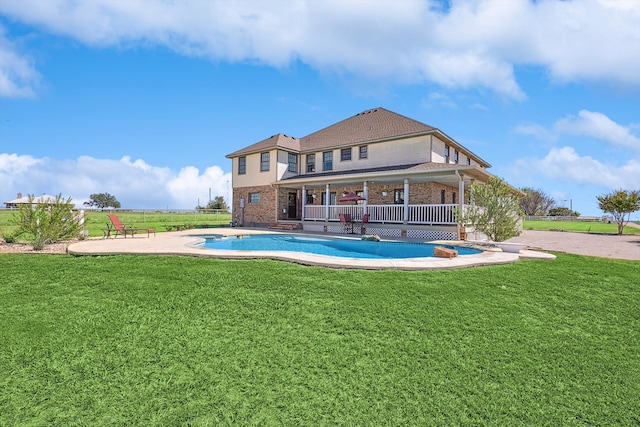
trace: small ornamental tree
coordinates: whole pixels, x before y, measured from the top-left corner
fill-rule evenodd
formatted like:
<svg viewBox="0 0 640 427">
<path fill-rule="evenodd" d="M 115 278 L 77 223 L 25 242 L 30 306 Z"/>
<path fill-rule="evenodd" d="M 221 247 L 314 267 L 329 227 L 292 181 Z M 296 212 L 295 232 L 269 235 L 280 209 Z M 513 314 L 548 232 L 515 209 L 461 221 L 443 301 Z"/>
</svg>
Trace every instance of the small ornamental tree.
<svg viewBox="0 0 640 427">
<path fill-rule="evenodd" d="M 569 208 L 565 207 L 557 207 L 549 210 L 548 215 L 551 216 L 565 216 L 563 217 L 576 216 L 576 217 L 580 216 L 579 212 L 570 210 Z"/>
<path fill-rule="evenodd" d="M 89 206 L 94 206 L 100 209 L 103 209 L 109 207 L 116 209 L 120 208 L 121 206 L 120 202 L 116 200 L 115 196 L 111 195 L 108 193 L 100 193 L 96 194 L 90 194 L 90 200 L 83 203 L 84 205 Z"/>
<path fill-rule="evenodd" d="M 227 210 L 228 210 L 228 207 L 226 202 L 222 196 L 216 196 L 213 200 L 209 202 L 206 208 L 206 209 Z"/>
<path fill-rule="evenodd" d="M 27 203 L 20 206 L 18 213 L 13 216 L 12 221 L 17 227 L 16 235 L 26 236 L 27 241 L 29 241 L 35 250 L 39 250 L 43 249 L 45 245 L 78 237 L 82 228 L 72 209 L 71 197 L 64 201 L 59 194 L 53 203 L 34 203 L 34 199 L 33 195 L 29 195 Z"/>
<path fill-rule="evenodd" d="M 618 226 L 618 236 L 623 234 L 624 227 L 629 221 L 631 213 L 640 210 L 640 191 L 632 191 L 619 189 L 597 197 L 599 203 L 599 207 L 603 212 L 612 214 L 613 217 Z"/>
<path fill-rule="evenodd" d="M 456 208 L 456 217 L 458 222 L 462 224 L 469 224 L 495 242 L 500 242 L 520 234 L 519 224 L 522 213 L 520 206 L 521 195 L 499 178 L 493 176 L 484 184 L 474 183 L 470 186 L 468 195 L 471 205 L 466 207 L 462 212 Z"/>
</svg>

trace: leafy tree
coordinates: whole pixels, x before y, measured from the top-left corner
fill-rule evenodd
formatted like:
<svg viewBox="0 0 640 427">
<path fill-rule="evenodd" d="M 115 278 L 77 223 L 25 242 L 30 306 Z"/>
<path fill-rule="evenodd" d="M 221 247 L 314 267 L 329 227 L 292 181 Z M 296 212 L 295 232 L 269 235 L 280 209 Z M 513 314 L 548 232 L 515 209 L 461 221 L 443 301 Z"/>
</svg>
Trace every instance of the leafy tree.
<svg viewBox="0 0 640 427">
<path fill-rule="evenodd" d="M 53 203 L 34 203 L 34 199 L 33 195 L 28 195 L 28 203 L 20 205 L 18 213 L 13 216 L 12 221 L 17 227 L 16 235 L 26 235 L 27 239 L 32 245 L 34 249 L 39 250 L 43 249 L 45 245 L 57 242 L 63 240 L 67 240 L 80 236 L 81 226 L 77 218 L 72 209 L 73 205 L 69 197 L 65 202 L 59 194 Z"/>
<path fill-rule="evenodd" d="M 580 216 L 580 213 L 576 211 L 571 211 L 569 208 L 565 207 L 557 207 L 549 210 L 549 216 Z"/>
<path fill-rule="evenodd" d="M 618 226 L 618 235 L 623 234 L 624 227 L 629 221 L 631 213 L 640 210 L 640 191 L 632 191 L 619 189 L 597 197 L 599 204 L 599 208 L 606 213 L 611 213 Z"/>
<path fill-rule="evenodd" d="M 473 183 L 469 189 L 469 199 L 472 205 L 467 207 L 462 211 L 456 209 L 456 216 L 459 223 L 472 225 L 476 230 L 482 232 L 491 240 L 497 242 L 503 241 L 520 234 L 519 224 L 522 213 L 519 201 L 521 195 L 499 178 L 491 177 L 485 184 Z"/>
<path fill-rule="evenodd" d="M 526 194 L 520 201 L 520 207 L 525 215 L 533 216 L 535 215 L 542 216 L 547 215 L 550 209 L 554 207 L 555 203 L 554 199 L 542 190 L 526 187 L 519 190 Z"/>
<path fill-rule="evenodd" d="M 228 210 L 228 207 L 226 202 L 222 196 L 216 196 L 213 200 L 209 202 L 206 208 L 207 209 Z"/>
<path fill-rule="evenodd" d="M 107 207 L 111 207 L 117 209 L 121 207 L 121 203 L 116 200 L 115 196 L 113 196 L 108 193 L 100 193 L 96 194 L 90 194 L 90 200 L 83 203 L 84 205 L 89 206 L 94 206 L 100 209 L 103 209 Z"/>
</svg>

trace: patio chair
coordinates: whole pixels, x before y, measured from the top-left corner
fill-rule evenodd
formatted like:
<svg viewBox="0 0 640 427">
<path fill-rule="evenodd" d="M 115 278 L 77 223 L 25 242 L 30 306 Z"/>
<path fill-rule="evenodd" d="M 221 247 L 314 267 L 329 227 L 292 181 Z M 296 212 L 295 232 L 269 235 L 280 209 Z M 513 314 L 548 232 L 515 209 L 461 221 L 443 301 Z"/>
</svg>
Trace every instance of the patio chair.
<svg viewBox="0 0 640 427">
<path fill-rule="evenodd" d="M 339 214 L 340 221 L 342 225 L 343 234 L 344 233 L 353 233 L 353 222 L 350 214 Z"/>
<path fill-rule="evenodd" d="M 147 232 L 148 238 L 152 232 L 155 238 L 155 228 L 135 228 L 131 226 L 125 226 L 116 215 L 108 215 L 112 225 L 107 224 L 107 229 L 103 231 L 106 239 L 113 233 L 115 239 L 119 235 L 117 234 L 122 233 L 126 239 L 128 233 L 133 237 L 136 232 Z"/>
</svg>

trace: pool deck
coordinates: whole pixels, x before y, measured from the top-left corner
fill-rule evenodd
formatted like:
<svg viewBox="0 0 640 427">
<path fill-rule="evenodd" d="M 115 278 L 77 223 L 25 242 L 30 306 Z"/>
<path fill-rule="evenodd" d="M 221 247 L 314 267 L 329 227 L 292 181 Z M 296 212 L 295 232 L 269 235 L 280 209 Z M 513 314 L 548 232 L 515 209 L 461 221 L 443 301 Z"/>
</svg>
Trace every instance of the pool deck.
<svg viewBox="0 0 640 427">
<path fill-rule="evenodd" d="M 452 259 L 438 258 L 372 259 L 344 258 L 297 252 L 273 251 L 240 251 L 205 249 L 196 245 L 204 239 L 200 236 L 213 235 L 233 236 L 268 233 L 273 234 L 278 232 L 273 230 L 241 228 L 213 228 L 161 233 L 150 237 L 139 235 L 133 238 L 90 239 L 70 245 L 67 250 L 69 254 L 76 255 L 152 254 L 159 255 L 175 255 L 220 258 L 225 259 L 274 259 L 307 265 L 337 268 L 366 269 L 376 270 L 381 269 L 413 270 L 436 269 L 447 269 L 512 263 L 524 258 L 555 259 L 554 255 L 532 250 L 523 250 L 518 253 L 507 253 L 494 248 L 483 248 L 485 252 L 475 255 L 461 255 Z M 326 234 L 294 232 L 283 233 L 285 234 L 328 235 Z M 465 242 L 442 241 L 443 245 L 456 245 Z M 354 238 L 341 235 L 331 235 L 331 237 Z M 387 239 L 396 241 L 400 239 Z"/>
</svg>

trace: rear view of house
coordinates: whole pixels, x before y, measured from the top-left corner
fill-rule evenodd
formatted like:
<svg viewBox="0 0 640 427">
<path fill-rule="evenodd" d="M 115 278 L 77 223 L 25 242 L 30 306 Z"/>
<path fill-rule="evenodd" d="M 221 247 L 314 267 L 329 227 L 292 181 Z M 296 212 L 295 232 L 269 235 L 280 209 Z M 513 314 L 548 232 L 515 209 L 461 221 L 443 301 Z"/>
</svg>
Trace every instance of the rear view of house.
<svg viewBox="0 0 640 427">
<path fill-rule="evenodd" d="M 366 233 L 392 237 L 410 237 L 430 239 L 457 239 L 459 231 L 453 212 L 456 206 L 463 207 L 465 190 L 473 181 L 484 182 L 492 175 L 486 170 L 491 165 L 436 128 L 382 108 L 377 108 L 363 112 L 301 138 L 278 134 L 227 155 L 232 161 L 233 211 L 238 223 L 249 226 L 268 226 L 279 223 L 291 223 L 310 231 L 341 232 L 340 214 L 348 214 L 355 219 L 367 216 Z M 355 193 L 364 199 L 356 202 L 338 202 L 347 193 Z"/>
</svg>

